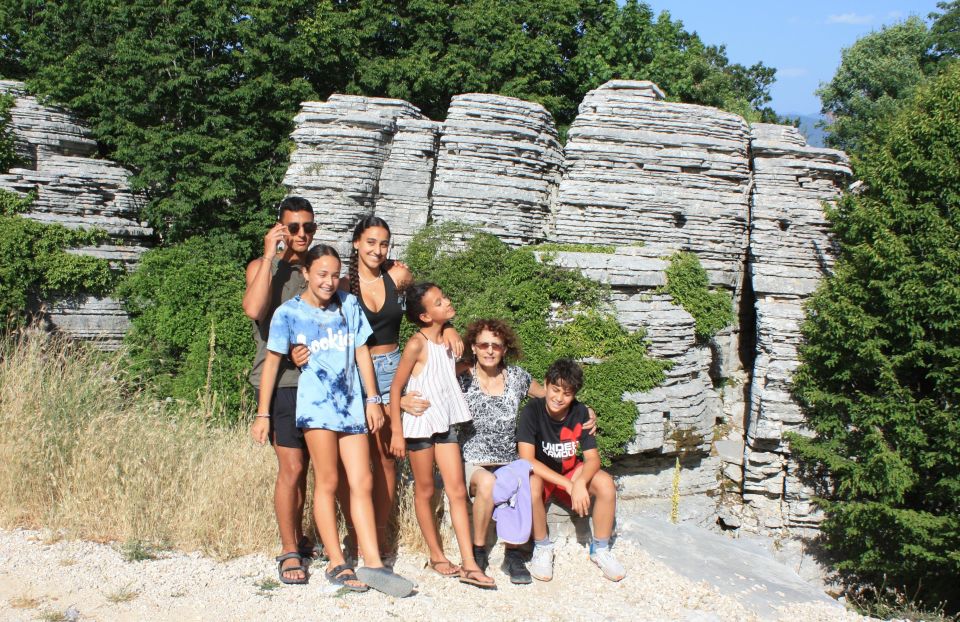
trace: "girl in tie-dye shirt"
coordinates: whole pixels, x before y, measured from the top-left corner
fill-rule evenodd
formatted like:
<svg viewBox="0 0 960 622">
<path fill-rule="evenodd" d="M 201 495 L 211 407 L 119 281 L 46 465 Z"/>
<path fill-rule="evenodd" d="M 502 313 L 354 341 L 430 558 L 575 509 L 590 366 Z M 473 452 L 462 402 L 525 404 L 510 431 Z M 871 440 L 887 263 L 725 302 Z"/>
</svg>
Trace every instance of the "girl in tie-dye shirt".
<svg viewBox="0 0 960 622">
<path fill-rule="evenodd" d="M 383 566 L 379 553 L 372 501 L 372 481 L 367 431 L 374 433 L 383 425 L 384 416 L 367 342 L 372 331 L 355 297 L 339 291 L 340 257 L 334 248 L 320 244 L 306 254 L 303 264 L 306 291 L 278 307 L 272 318 L 261 380 L 259 413 L 268 413 L 280 359 L 296 344 L 305 345 L 312 353 L 300 376 L 297 395 L 297 425 L 302 428 L 315 473 L 314 513 L 319 534 L 330 560 L 330 566 L 326 573 L 327 579 L 350 590 L 363 591 L 369 586 L 395 596 L 406 596 L 413 588 L 412 584 Z M 337 459 L 343 462 L 349 485 L 354 525 L 365 566 L 355 573 L 345 562 L 339 539 L 335 501 L 338 476 Z M 364 398 L 363 387 L 369 387 L 370 391 Z"/>
</svg>

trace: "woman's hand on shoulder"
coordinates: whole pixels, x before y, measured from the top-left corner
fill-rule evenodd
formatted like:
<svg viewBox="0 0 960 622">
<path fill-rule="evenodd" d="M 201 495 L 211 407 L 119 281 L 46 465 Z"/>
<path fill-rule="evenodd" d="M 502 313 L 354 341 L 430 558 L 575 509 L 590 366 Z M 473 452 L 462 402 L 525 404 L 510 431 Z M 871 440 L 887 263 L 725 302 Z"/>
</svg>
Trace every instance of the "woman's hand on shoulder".
<svg viewBox="0 0 960 622">
<path fill-rule="evenodd" d="M 404 412 L 416 416 L 422 415 L 426 409 L 430 407 L 430 401 L 422 397 L 420 391 L 412 391 L 403 396 L 400 402 L 401 408 Z"/>
<path fill-rule="evenodd" d="M 530 386 L 528 390 L 528 396 L 534 398 L 544 398 L 546 394 L 545 387 L 535 380 L 531 380 Z"/>
<path fill-rule="evenodd" d="M 591 407 L 587 406 L 588 415 L 588 419 L 583 425 L 583 429 L 587 431 L 590 435 L 595 436 L 597 432 L 596 423 L 597 425 L 597 416 L 595 412 Z"/>
</svg>

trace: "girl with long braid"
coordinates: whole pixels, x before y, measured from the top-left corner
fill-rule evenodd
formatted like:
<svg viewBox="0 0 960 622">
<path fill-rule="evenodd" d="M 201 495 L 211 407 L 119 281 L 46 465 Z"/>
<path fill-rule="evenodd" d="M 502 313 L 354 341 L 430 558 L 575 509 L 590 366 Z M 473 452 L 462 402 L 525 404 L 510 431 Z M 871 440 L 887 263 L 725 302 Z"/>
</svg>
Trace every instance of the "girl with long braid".
<svg viewBox="0 0 960 622">
<path fill-rule="evenodd" d="M 401 356 L 398 348 L 400 327 L 405 308 L 403 292 L 413 281 L 413 274 L 404 264 L 388 259 L 391 237 L 390 228 L 384 220 L 369 214 L 357 223 L 354 230 L 347 278 L 341 280 L 340 289 L 353 293 L 372 329 L 372 336 L 367 343 L 373 359 L 377 387 L 370 388 L 382 396 L 385 408 L 389 405 L 391 387 Z M 373 495 L 379 545 L 383 556 L 388 557 L 391 550 L 388 526 L 396 495 L 396 462 L 389 450 L 392 431 L 388 417 L 379 432 L 370 434 L 371 456 L 374 466 L 374 486 Z M 464 347 L 461 338 L 452 326 L 447 325 L 442 332 L 443 343 L 459 358 Z M 404 398 L 404 408 L 413 403 L 412 412 L 423 412 L 431 405 L 425 400 L 413 400 L 414 392 Z M 351 525 L 350 516 L 346 515 L 347 524 Z"/>
</svg>

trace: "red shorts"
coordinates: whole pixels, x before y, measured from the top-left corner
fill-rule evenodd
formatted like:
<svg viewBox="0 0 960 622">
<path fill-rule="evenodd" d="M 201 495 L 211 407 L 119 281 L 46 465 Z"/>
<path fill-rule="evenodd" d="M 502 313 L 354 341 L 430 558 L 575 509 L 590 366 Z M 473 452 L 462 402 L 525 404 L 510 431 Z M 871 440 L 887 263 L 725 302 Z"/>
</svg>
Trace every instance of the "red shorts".
<svg viewBox="0 0 960 622">
<path fill-rule="evenodd" d="M 568 492 L 558 485 L 551 482 L 543 481 L 543 501 L 545 505 L 552 497 L 557 502 L 568 508 L 572 508 L 572 500 Z M 571 470 L 561 473 L 567 480 L 572 480 L 573 476 L 577 474 L 583 466 L 583 462 L 577 462 Z"/>
</svg>

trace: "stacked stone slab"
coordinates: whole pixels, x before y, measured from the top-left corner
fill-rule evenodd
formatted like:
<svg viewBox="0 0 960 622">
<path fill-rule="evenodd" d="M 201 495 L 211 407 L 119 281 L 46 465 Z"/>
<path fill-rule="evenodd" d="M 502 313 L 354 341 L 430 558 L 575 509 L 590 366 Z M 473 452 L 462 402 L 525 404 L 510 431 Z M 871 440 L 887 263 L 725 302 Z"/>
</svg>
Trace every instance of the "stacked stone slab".
<svg viewBox="0 0 960 622">
<path fill-rule="evenodd" d="M 114 266 L 132 270 L 151 242 L 152 230 L 138 220 L 145 198 L 131 189 L 129 184 L 130 172 L 112 162 L 95 158 L 97 146 L 88 129 L 80 125 L 65 111 L 41 104 L 34 98 L 27 95 L 22 83 L 0 80 L 0 91 L 16 96 L 10 126 L 15 138 L 15 148 L 22 165 L 0 175 L 0 188 L 23 195 L 34 193 L 36 197 L 29 211 L 24 216 L 41 222 L 58 224 L 71 228 L 97 228 L 106 231 L 110 240 L 97 246 L 80 248 L 73 251 L 106 259 Z M 48 318 L 55 327 L 76 338 L 95 339 L 102 348 L 111 349 L 118 347 L 129 325 L 129 320 L 118 300 L 79 295 L 71 300 L 47 301 Z"/>
<path fill-rule="evenodd" d="M 345 251 L 355 223 L 364 215 L 375 213 L 387 221 L 398 241 L 403 242 L 427 222 L 439 124 L 426 119 L 416 107 L 402 100 L 334 94 L 325 102 L 303 102 L 300 113 L 294 119 L 296 126 L 292 136 L 296 146 L 284 182 L 290 194 L 302 196 L 311 201 L 320 226 L 315 240 L 335 245 Z"/>
<path fill-rule="evenodd" d="M 798 364 L 797 347 L 801 339 L 800 328 L 804 317 L 803 304 L 832 266 L 835 257 L 822 202 L 834 200 L 849 182 L 851 173 L 847 158 L 841 151 L 808 147 L 797 130 L 786 126 L 755 124 L 751 132 L 754 178 L 749 269 L 756 297 L 757 349 L 751 388 L 751 404 L 746 433 L 743 493 L 745 503 L 753 508 L 762 526 L 773 529 L 782 527 L 801 528 L 815 526 L 820 518 L 809 503 L 810 493 L 798 478 L 783 435 L 789 431 L 803 431 L 801 410 L 791 397 L 789 383 Z"/>
<path fill-rule="evenodd" d="M 625 449 L 628 456 L 645 456 L 672 473 L 672 461 L 656 460 L 657 455 L 673 455 L 679 452 L 694 459 L 699 473 L 686 473 L 682 494 L 703 492 L 704 481 L 708 486 L 716 486 L 718 463 L 708 456 L 720 405 L 709 375 L 711 353 L 708 346 L 695 340 L 695 319 L 667 295 L 656 291 L 666 283 L 665 273 L 668 263 L 661 249 L 642 247 L 618 247 L 614 254 L 567 252 L 556 253 L 553 261 L 560 266 L 580 270 L 585 276 L 610 285 L 618 321 L 630 331 L 644 330 L 649 343 L 649 355 L 672 362 L 664 382 L 653 390 L 641 393 L 624 393 L 624 399 L 634 403 L 637 409 L 636 436 Z M 626 498 L 662 497 L 670 487 L 672 475 L 656 475 L 649 469 L 625 469 L 619 479 L 622 496 Z M 696 446 L 677 447 L 677 433 L 687 433 Z"/>
<path fill-rule="evenodd" d="M 669 250 L 695 251 L 715 284 L 734 289 L 741 283 L 743 259 L 747 243 L 748 197 L 750 178 L 747 124 L 739 116 L 712 108 L 663 101 L 663 93 L 649 81 L 616 81 L 609 82 L 587 94 L 569 131 L 565 164 L 566 172 L 559 188 L 556 222 L 550 237 L 557 241 L 626 244 L 637 241 Z"/>
<path fill-rule="evenodd" d="M 563 153 L 552 117 L 541 105 L 509 97 L 483 94 L 467 94 L 454 97 L 443 125 L 433 191 L 432 217 L 436 222 L 455 221 L 474 224 L 510 244 L 522 244 L 544 240 L 551 215 L 551 206 L 561 175 Z"/>
</svg>

